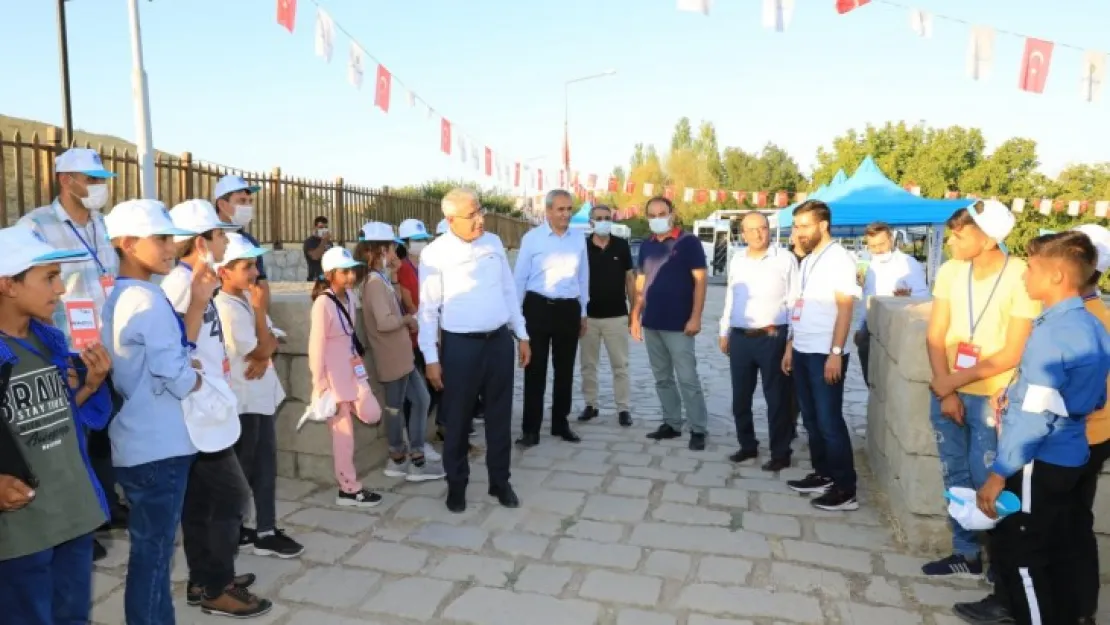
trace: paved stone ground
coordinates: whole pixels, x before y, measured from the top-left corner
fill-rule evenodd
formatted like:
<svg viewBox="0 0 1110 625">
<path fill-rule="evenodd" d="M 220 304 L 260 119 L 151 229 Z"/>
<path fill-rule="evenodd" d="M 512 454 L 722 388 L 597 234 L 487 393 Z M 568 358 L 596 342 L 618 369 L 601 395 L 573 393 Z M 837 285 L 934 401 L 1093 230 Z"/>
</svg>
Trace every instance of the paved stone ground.
<svg viewBox="0 0 1110 625">
<path fill-rule="evenodd" d="M 414 485 L 386 478 L 377 470 L 365 482 L 385 494 L 383 506 L 363 513 L 334 507 L 334 486 L 281 479 L 278 490 L 280 524 L 308 547 L 300 560 L 280 560 L 244 554 L 238 558 L 238 571 L 258 574 L 257 592 L 274 600 L 274 611 L 253 622 L 290 625 L 448 625 L 775 625 L 787 623 L 834 623 L 866 625 L 953 625 L 960 622 L 947 609 L 953 602 L 980 598 L 986 589 L 975 581 L 936 582 L 919 576 L 920 559 L 903 554 L 873 499 L 861 454 L 861 511 L 846 513 L 820 512 L 786 488 L 783 481 L 805 474 L 809 458 L 799 440 L 798 466 L 773 477 L 752 466 L 732 466 L 725 457 L 737 448 L 731 430 L 728 363 L 716 348 L 715 330 L 724 288 L 711 286 L 703 333 L 698 337 L 699 367 L 714 426 L 707 451 L 689 452 L 684 440 L 650 444 L 643 438 L 660 416 L 643 345 L 632 347 L 633 399 L 637 425 L 629 430 L 616 427 L 609 381 L 603 381 L 601 422 L 577 428 L 584 440 L 578 446 L 544 438 L 537 448 L 513 454 L 513 484 L 524 502 L 520 510 L 503 509 L 485 494 L 484 466 L 474 467 L 468 512 L 454 516 L 443 508 L 443 482 Z M 96 567 L 94 622 L 106 625 L 121 624 L 127 551 L 126 534 L 118 531 L 108 543 L 109 557 Z M 184 605 L 185 560 L 179 548 L 173 574 L 180 624 L 226 622 Z M 854 362 L 846 396 L 846 412 L 855 432 L 863 431 L 867 393 Z M 758 399 L 757 422 L 765 433 L 765 408 Z M 517 375 L 518 421 L 521 377 Z"/>
</svg>

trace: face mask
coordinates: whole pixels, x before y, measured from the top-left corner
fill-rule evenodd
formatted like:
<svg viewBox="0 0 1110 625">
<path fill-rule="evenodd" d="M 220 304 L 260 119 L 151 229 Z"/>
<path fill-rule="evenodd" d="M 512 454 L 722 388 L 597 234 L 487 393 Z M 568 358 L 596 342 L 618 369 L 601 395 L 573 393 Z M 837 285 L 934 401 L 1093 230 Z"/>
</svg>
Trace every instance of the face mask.
<svg viewBox="0 0 1110 625">
<path fill-rule="evenodd" d="M 246 227 L 253 220 L 253 206 L 248 204 L 249 205 L 238 205 L 234 207 L 231 221 L 236 225 L 242 227 Z"/>
<path fill-rule="evenodd" d="M 427 243 L 424 241 L 411 241 L 408 247 L 408 251 L 413 254 L 419 254 L 426 245 Z"/>
<path fill-rule="evenodd" d="M 316 232 L 316 236 L 322 238 L 329 232 L 328 228 L 318 228 Z"/>
<path fill-rule="evenodd" d="M 608 221 L 599 221 L 594 224 L 594 234 L 603 237 L 607 237 L 610 235 L 612 227 L 612 222 Z"/>
<path fill-rule="evenodd" d="M 87 186 L 88 197 L 80 198 L 81 203 L 86 209 L 93 210 L 97 210 L 106 205 L 108 198 L 108 188 L 107 184 L 96 184 Z"/>
<path fill-rule="evenodd" d="M 886 253 L 876 254 L 872 255 L 872 260 L 877 262 L 884 263 L 889 261 L 893 256 L 893 252 L 884 252 Z"/>
<path fill-rule="evenodd" d="M 668 233 L 671 230 L 670 219 L 666 217 L 649 219 L 648 224 L 651 231 L 655 234 L 660 235 Z"/>
</svg>

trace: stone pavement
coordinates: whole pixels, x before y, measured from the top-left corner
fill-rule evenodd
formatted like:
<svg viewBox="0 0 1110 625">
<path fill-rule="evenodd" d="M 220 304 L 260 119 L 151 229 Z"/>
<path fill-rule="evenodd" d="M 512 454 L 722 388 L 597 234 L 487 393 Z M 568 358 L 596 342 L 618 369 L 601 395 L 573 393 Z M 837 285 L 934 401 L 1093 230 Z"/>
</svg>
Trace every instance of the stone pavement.
<svg viewBox="0 0 1110 625">
<path fill-rule="evenodd" d="M 307 546 L 301 559 L 281 560 L 245 554 L 237 558 L 238 571 L 258 574 L 257 592 L 275 601 L 273 612 L 252 622 L 289 625 L 451 625 L 774 625 L 789 623 L 834 623 L 866 625 L 953 625 L 960 622 L 947 609 L 953 602 L 979 598 L 987 588 L 974 581 L 931 581 L 919 575 L 921 560 L 900 550 L 867 479 L 865 459 L 859 454 L 861 510 L 848 513 L 820 512 L 785 487 L 784 481 L 805 474 L 809 458 L 799 438 L 796 467 L 773 477 L 751 463 L 735 467 L 725 458 L 737 448 L 732 436 L 728 363 L 716 348 L 716 326 L 724 288 L 711 287 L 702 334 L 698 337 L 699 367 L 713 423 L 709 449 L 691 453 L 683 440 L 653 444 L 643 438 L 661 416 L 643 346 L 634 344 L 632 356 L 634 428 L 616 426 L 609 381 L 602 374 L 602 420 L 577 429 L 584 441 L 575 445 L 543 438 L 538 448 L 513 452 L 513 483 L 524 504 L 517 510 L 503 509 L 485 494 L 485 467 L 475 463 L 467 513 L 453 516 L 443 506 L 444 482 L 410 484 L 375 473 L 365 477 L 367 485 L 384 493 L 384 504 L 366 512 L 334 507 L 335 486 L 279 479 L 279 524 Z M 121 624 L 127 552 L 126 534 L 118 531 L 108 543 L 109 555 L 96 569 L 94 623 Z M 184 605 L 185 560 L 179 548 L 173 573 L 180 625 L 227 622 Z M 845 410 L 855 431 L 863 431 L 867 393 L 853 364 Z M 761 433 L 766 432 L 765 409 L 758 398 L 757 421 Z M 520 375 L 515 418 L 519 425 Z"/>
</svg>

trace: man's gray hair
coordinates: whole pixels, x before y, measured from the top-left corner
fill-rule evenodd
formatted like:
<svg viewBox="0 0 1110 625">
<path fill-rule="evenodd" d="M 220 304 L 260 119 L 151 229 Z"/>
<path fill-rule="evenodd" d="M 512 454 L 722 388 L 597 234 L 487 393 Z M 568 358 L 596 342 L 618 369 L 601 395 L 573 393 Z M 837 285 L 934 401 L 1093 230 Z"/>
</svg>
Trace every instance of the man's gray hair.
<svg viewBox="0 0 1110 625">
<path fill-rule="evenodd" d="M 546 194 L 545 199 L 545 209 L 551 209 L 556 199 L 560 197 L 563 197 L 573 202 L 573 197 L 569 191 L 562 189 L 553 189 Z"/>
<path fill-rule="evenodd" d="M 459 187 L 453 189 L 444 196 L 441 202 L 441 206 L 442 212 L 445 217 L 451 217 L 456 216 L 460 208 L 471 205 L 480 205 L 479 197 L 476 191 L 465 187 Z"/>
</svg>

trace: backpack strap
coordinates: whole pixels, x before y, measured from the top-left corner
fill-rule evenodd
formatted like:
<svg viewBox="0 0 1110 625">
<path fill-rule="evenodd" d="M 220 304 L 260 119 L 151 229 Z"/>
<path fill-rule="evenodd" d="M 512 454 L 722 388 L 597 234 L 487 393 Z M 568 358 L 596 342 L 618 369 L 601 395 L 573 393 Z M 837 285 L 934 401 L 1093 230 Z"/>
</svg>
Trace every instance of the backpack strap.
<svg viewBox="0 0 1110 625">
<path fill-rule="evenodd" d="M 361 357 L 365 355 L 365 349 L 358 338 L 354 322 L 351 317 L 347 309 L 331 291 L 325 291 L 325 293 L 333 302 L 340 313 L 344 318 L 351 329 L 351 337 L 353 346 L 358 356 Z"/>
</svg>

